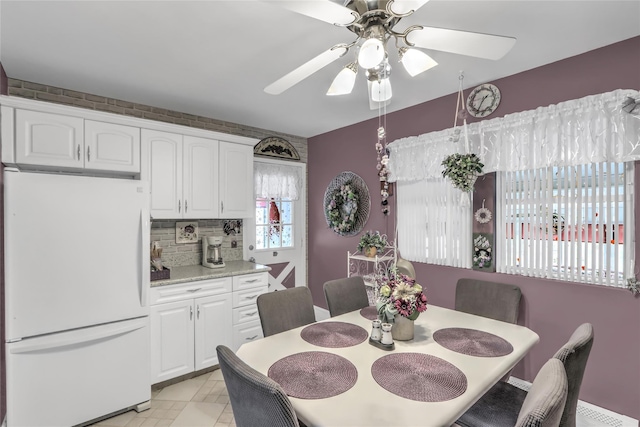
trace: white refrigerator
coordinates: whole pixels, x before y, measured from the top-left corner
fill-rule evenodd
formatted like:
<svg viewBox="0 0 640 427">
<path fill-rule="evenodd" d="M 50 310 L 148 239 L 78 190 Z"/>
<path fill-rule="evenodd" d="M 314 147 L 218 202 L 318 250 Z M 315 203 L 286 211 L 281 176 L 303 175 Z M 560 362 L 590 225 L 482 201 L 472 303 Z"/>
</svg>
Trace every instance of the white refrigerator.
<svg viewBox="0 0 640 427">
<path fill-rule="evenodd" d="M 7 381 L 7 426 L 71 426 L 150 401 L 149 364 L 149 308 L 148 303 L 149 273 L 149 220 L 147 183 L 134 180 L 34 173 L 5 170 L 4 179 L 5 203 L 4 217 L 5 237 L 5 310 Z"/>
</svg>

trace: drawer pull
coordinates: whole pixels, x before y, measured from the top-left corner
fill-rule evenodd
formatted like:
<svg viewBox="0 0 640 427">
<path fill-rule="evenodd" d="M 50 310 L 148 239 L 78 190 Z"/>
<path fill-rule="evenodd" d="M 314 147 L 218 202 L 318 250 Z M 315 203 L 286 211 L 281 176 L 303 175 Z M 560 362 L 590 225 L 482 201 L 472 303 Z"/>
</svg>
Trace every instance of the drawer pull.
<svg viewBox="0 0 640 427">
<path fill-rule="evenodd" d="M 195 289 L 191 289 L 187 290 L 187 292 L 194 293 L 202 289 L 203 288 L 197 288 Z"/>
<path fill-rule="evenodd" d="M 247 313 L 246 312 L 245 316 L 249 317 L 251 316 L 255 316 L 253 315 L 257 314 L 257 311 L 253 311 L 255 312 Z"/>
<path fill-rule="evenodd" d="M 253 300 L 254 299 L 258 297 L 258 295 L 254 295 L 252 296 L 246 296 L 245 299 Z"/>
<path fill-rule="evenodd" d="M 253 335 L 255 336 L 245 338 L 245 340 L 246 340 L 250 341 L 255 339 L 259 336 L 257 335 Z"/>
<path fill-rule="evenodd" d="M 253 279 L 244 281 L 246 283 L 253 283 L 258 281 L 261 279 Z"/>
</svg>

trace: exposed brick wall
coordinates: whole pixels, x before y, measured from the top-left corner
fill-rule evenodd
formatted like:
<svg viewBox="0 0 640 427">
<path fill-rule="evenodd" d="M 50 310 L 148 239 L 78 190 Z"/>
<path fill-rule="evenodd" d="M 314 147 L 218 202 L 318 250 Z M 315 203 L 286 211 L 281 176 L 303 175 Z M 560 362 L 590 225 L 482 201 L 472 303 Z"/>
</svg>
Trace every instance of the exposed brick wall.
<svg viewBox="0 0 640 427">
<path fill-rule="evenodd" d="M 285 139 L 291 143 L 297 150 L 303 163 L 307 163 L 307 138 L 277 132 L 253 127 L 175 111 L 157 107 L 134 103 L 76 91 L 12 78 L 8 78 L 8 95 L 67 105 L 82 108 L 141 118 L 236 135 L 260 139 L 270 136 L 277 136 Z"/>
</svg>

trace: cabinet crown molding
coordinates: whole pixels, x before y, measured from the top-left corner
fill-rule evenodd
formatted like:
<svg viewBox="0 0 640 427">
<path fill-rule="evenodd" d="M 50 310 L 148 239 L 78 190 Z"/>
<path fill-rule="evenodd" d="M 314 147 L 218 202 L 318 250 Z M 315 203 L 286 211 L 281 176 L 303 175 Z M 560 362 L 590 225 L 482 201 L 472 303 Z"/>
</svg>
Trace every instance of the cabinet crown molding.
<svg viewBox="0 0 640 427">
<path fill-rule="evenodd" d="M 70 106 L 3 95 L 0 95 L 0 105 L 12 108 L 29 110 L 63 115 L 98 121 L 131 126 L 152 130 L 156 130 L 212 139 L 222 140 L 239 144 L 254 146 L 260 139 L 195 128 L 192 127 L 121 115 L 113 113 L 99 111 Z"/>
</svg>

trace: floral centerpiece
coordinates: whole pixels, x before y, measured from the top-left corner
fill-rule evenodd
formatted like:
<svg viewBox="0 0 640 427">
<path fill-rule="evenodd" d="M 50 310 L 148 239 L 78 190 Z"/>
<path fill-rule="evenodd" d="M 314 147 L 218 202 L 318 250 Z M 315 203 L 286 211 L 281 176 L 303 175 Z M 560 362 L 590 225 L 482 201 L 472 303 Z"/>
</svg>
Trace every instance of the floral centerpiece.
<svg viewBox="0 0 640 427">
<path fill-rule="evenodd" d="M 357 218 L 356 217 L 358 209 L 359 197 L 350 181 L 342 185 L 333 192 L 326 207 L 326 214 L 329 225 L 332 230 L 339 234 L 345 234 L 351 232 L 355 226 Z"/>
<path fill-rule="evenodd" d="M 378 316 L 381 321 L 387 323 L 396 323 L 393 328 L 392 332 L 394 339 L 407 340 L 413 338 L 413 321 L 418 318 L 419 314 L 427 309 L 427 299 L 422 287 L 412 278 L 404 274 L 393 271 L 390 278 L 381 277 L 378 282 L 380 285 L 377 291 L 377 298 L 376 307 L 378 311 Z M 401 323 L 408 324 L 409 330 L 401 330 Z M 404 322 L 406 320 L 411 322 Z"/>
<path fill-rule="evenodd" d="M 472 153 L 473 154 L 453 154 L 448 156 L 443 160 L 442 165 L 444 169 L 442 172 L 443 177 L 450 179 L 455 187 L 465 192 L 472 192 L 477 176 L 481 174 L 484 166 L 477 155 Z"/>
<path fill-rule="evenodd" d="M 372 257 L 376 255 L 377 251 L 381 250 L 387 246 L 387 238 L 378 231 L 366 231 L 361 237 L 358 246 L 358 250 L 362 252 L 367 256 Z"/>
</svg>

